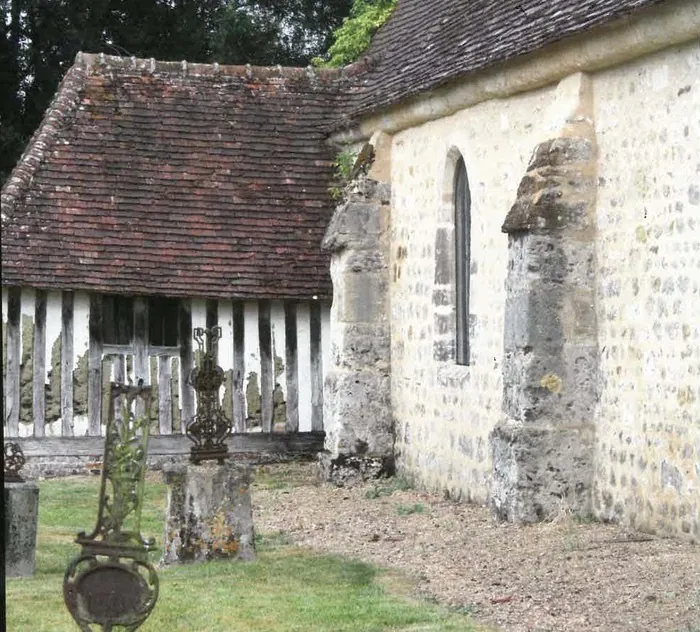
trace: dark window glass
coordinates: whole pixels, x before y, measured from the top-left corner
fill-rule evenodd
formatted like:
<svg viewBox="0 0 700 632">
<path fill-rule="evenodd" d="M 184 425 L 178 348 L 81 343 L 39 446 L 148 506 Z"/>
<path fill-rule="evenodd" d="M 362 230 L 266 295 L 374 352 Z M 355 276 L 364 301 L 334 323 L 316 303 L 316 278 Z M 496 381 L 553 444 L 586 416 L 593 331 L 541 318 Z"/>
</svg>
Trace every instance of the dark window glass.
<svg viewBox="0 0 700 632">
<path fill-rule="evenodd" d="M 178 326 L 179 300 L 175 299 L 161 298 L 149 298 L 148 305 L 149 344 L 155 346 L 175 346 L 179 345 Z"/>
<path fill-rule="evenodd" d="M 133 337 L 133 300 L 131 297 L 104 295 L 102 303 L 103 342 L 106 344 L 113 344 L 126 345 L 131 344 Z"/>
<path fill-rule="evenodd" d="M 458 160 L 455 176 L 455 217 L 456 307 L 456 363 L 462 365 L 468 365 L 470 357 L 469 350 L 469 304 L 470 282 L 470 242 L 471 222 L 470 211 L 471 201 L 466 169 L 463 157 Z"/>
</svg>

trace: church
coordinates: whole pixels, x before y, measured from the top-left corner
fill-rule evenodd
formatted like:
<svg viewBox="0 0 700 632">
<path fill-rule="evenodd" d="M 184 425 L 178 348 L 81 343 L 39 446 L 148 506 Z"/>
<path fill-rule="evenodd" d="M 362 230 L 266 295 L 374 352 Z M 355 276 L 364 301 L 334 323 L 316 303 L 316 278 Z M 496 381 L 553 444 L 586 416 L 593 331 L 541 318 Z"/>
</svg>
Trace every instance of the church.
<svg viewBox="0 0 700 632">
<path fill-rule="evenodd" d="M 659 534 L 698 540 L 700 528 L 700 6 L 689 0 L 503 0 L 401 0 L 360 61 L 341 69 L 229 67 L 80 54 L 59 88 L 53 104 L 2 191 L 2 258 L 5 431 L 11 435 L 100 434 L 104 374 L 144 379 L 158 390 L 159 431 L 178 431 L 194 405 L 184 377 L 194 363 L 190 331 L 199 323 L 223 326 L 219 360 L 228 377 L 223 398 L 239 429 L 324 430 L 323 472 L 337 483 L 399 470 L 422 487 L 460 501 L 490 505 L 495 518 L 522 523 L 551 519 L 565 511 Z M 360 157 L 340 184 L 334 166 L 345 151 Z"/>
</svg>

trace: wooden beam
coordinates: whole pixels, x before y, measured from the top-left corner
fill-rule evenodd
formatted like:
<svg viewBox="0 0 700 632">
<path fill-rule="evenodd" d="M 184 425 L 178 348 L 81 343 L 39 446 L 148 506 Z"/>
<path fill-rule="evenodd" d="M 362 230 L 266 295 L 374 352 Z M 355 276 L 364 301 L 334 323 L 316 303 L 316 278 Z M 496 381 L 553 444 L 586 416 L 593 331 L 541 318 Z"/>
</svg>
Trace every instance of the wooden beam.
<svg viewBox="0 0 700 632">
<path fill-rule="evenodd" d="M 258 323 L 258 333 L 260 349 L 261 370 L 260 383 L 262 432 L 272 432 L 274 372 L 272 353 L 272 346 L 270 312 L 270 300 L 262 300 L 259 302 Z"/>
<path fill-rule="evenodd" d="M 133 341 L 134 349 L 134 381 L 135 385 L 139 385 L 141 379 L 144 386 L 150 384 L 150 374 L 148 358 L 148 302 L 142 297 L 134 298 L 133 307 L 134 331 Z"/>
<path fill-rule="evenodd" d="M 325 432 L 293 433 L 261 433 L 237 433 L 230 436 L 227 442 L 231 454 L 276 454 L 289 456 L 296 455 L 314 455 L 324 449 Z M 19 441 L 26 458 L 76 456 L 95 456 L 102 455 L 104 451 L 104 439 L 97 437 L 45 437 L 40 439 L 34 438 L 24 438 Z M 192 442 L 184 435 L 172 435 L 168 436 L 152 436 L 149 441 L 148 456 L 189 455 Z"/>
<path fill-rule="evenodd" d="M 172 408 L 171 385 L 171 368 L 172 358 L 169 356 L 160 356 L 158 359 L 159 364 L 158 381 L 158 401 L 159 431 L 161 435 L 170 435 L 172 432 Z"/>
<path fill-rule="evenodd" d="M 285 315 L 285 355 L 286 377 L 287 392 L 286 397 L 286 428 L 287 432 L 296 432 L 299 427 L 298 392 L 298 360 L 297 337 L 296 304 L 292 302 L 286 302 L 284 307 Z"/>
<path fill-rule="evenodd" d="M 7 345 L 6 372 L 5 413 L 5 420 L 8 436 L 15 437 L 19 435 L 20 383 L 20 358 L 21 350 L 20 345 L 21 289 L 16 287 L 10 287 L 8 291 Z"/>
<path fill-rule="evenodd" d="M 218 326 L 218 301 L 214 299 L 207 299 L 205 303 L 205 327 L 209 330 Z M 215 360 L 218 364 L 218 342 L 214 344 L 214 354 Z"/>
<path fill-rule="evenodd" d="M 190 373 L 193 367 L 192 334 L 192 325 L 191 302 L 184 300 L 180 301 L 179 316 L 180 361 L 181 407 L 181 432 L 185 433 L 185 427 L 193 418 L 195 413 L 194 394 L 193 387 L 188 383 Z"/>
<path fill-rule="evenodd" d="M 311 375 L 311 425 L 312 431 L 318 431 L 323 430 L 323 374 L 322 351 L 321 328 L 321 304 L 317 301 L 313 301 L 310 307 L 310 353 Z"/>
<path fill-rule="evenodd" d="M 73 365 L 74 359 L 73 314 L 74 296 L 72 292 L 62 292 L 61 359 L 61 404 L 62 436 L 66 437 L 73 436 Z"/>
<path fill-rule="evenodd" d="M 34 424 L 34 436 L 42 438 L 45 434 L 45 392 L 46 370 L 46 328 L 47 296 L 45 290 L 37 290 L 35 301 L 34 335 L 33 344 L 33 386 L 32 409 Z"/>
<path fill-rule="evenodd" d="M 234 428 L 236 432 L 245 432 L 247 428 L 246 417 L 246 409 L 244 389 L 245 374 L 244 313 L 244 304 L 241 302 L 234 302 L 232 306 L 233 330 L 233 358 L 232 403 Z"/>
<path fill-rule="evenodd" d="M 89 330 L 88 382 L 88 436 L 101 436 L 102 389 L 102 366 L 103 344 L 102 319 L 102 296 L 98 294 L 90 294 Z"/>
</svg>

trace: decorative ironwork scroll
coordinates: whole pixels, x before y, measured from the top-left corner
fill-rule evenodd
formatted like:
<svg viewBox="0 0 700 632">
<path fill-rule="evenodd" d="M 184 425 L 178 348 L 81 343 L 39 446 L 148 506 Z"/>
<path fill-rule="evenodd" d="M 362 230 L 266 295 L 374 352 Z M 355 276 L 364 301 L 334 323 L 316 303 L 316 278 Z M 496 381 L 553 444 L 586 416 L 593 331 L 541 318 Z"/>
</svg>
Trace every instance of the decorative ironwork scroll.
<svg viewBox="0 0 700 632">
<path fill-rule="evenodd" d="M 154 568 L 148 561 L 148 553 L 154 546 L 154 539 L 143 539 L 140 528 L 149 433 L 152 391 L 150 387 L 126 385 L 111 383 L 109 415 L 107 425 L 97 523 L 91 534 L 79 533 L 75 541 L 82 546 L 80 554 L 69 564 L 64 577 L 64 599 L 70 613 L 83 631 L 89 631 L 94 624 L 109 632 L 118 626 L 128 630 L 136 630 L 150 614 L 158 598 L 158 578 Z"/>
<path fill-rule="evenodd" d="M 197 393 L 197 412 L 194 418 L 186 427 L 186 434 L 195 444 L 191 449 L 190 460 L 195 464 L 207 460 L 216 460 L 221 464 L 228 455 L 226 440 L 232 431 L 232 423 L 223 410 L 219 397 L 219 392 L 225 378 L 223 369 L 216 364 L 216 343 L 221 337 L 221 327 L 197 328 L 192 332 L 200 351 L 200 366 L 193 369 L 190 374 L 189 381 Z"/>
<path fill-rule="evenodd" d="M 8 442 L 4 444 L 4 480 L 7 482 L 23 482 L 20 472 L 26 461 L 23 452 L 19 443 L 13 442 Z"/>
</svg>

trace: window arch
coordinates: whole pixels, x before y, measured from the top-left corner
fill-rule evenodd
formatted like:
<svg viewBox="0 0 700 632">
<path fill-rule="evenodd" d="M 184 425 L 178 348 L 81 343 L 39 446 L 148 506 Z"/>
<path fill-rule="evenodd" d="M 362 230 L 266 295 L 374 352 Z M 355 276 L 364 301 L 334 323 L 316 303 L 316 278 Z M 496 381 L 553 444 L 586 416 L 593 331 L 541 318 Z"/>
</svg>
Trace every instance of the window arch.
<svg viewBox="0 0 700 632">
<path fill-rule="evenodd" d="M 455 278 L 455 315 L 456 319 L 455 358 L 456 363 L 462 365 L 469 365 L 470 361 L 469 322 L 471 237 L 471 199 L 466 168 L 464 160 L 460 155 L 456 165 L 454 180 Z"/>
</svg>

